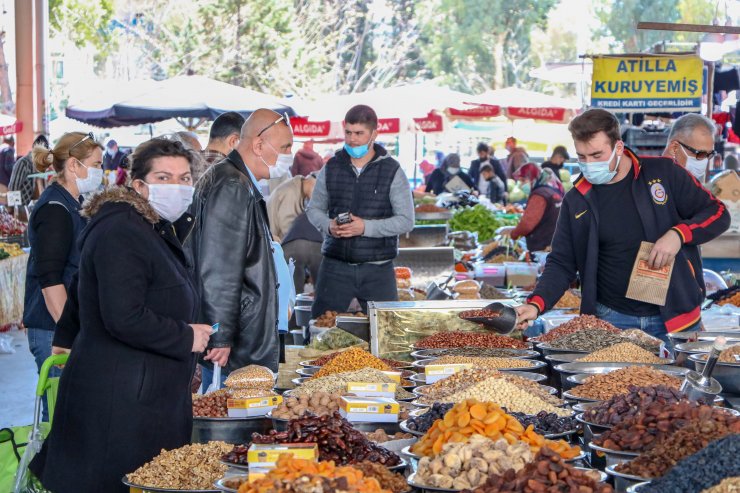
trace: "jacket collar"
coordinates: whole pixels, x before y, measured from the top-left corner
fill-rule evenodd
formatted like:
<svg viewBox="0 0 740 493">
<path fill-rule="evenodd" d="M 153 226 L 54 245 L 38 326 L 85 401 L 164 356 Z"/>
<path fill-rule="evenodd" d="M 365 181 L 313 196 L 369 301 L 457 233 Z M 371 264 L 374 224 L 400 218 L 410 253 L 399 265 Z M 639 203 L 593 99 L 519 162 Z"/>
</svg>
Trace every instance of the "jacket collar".
<svg viewBox="0 0 740 493">
<path fill-rule="evenodd" d="M 145 220 L 153 225 L 157 225 L 161 219 L 157 213 L 152 207 L 147 200 L 142 197 L 131 188 L 117 187 L 109 189 L 94 196 L 85 204 L 81 214 L 85 217 L 91 218 L 97 214 L 106 203 L 124 203 L 133 207 Z"/>
<path fill-rule="evenodd" d="M 235 149 L 228 154 L 227 159 L 237 170 L 248 178 L 250 186 L 254 193 L 258 199 L 263 199 L 263 196 L 258 187 L 254 183 L 246 164 L 243 159 L 240 153 Z"/>
<path fill-rule="evenodd" d="M 632 150 L 625 146 L 624 151 L 624 155 L 628 157 L 632 162 L 635 180 L 638 178 L 641 170 L 641 163 L 638 157 Z M 575 181 L 574 188 L 584 196 L 592 189 L 593 185 L 585 179 L 582 172 Z"/>
</svg>

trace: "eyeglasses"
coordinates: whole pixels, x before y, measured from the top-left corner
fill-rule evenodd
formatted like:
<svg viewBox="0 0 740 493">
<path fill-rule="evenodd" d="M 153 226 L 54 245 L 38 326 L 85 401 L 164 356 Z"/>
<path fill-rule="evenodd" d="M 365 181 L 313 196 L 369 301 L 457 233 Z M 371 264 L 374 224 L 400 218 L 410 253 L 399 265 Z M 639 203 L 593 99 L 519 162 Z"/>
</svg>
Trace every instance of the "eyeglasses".
<svg viewBox="0 0 740 493">
<path fill-rule="evenodd" d="M 90 140 L 94 141 L 94 133 L 90 132 L 86 135 L 79 141 L 70 147 L 69 150 L 70 151 L 84 142 L 88 140 Z"/>
<path fill-rule="evenodd" d="M 707 151 L 698 150 L 692 147 L 687 145 L 680 141 L 677 141 L 683 148 L 693 153 L 697 159 L 702 160 L 713 157 L 717 153 L 715 150 Z"/>
<path fill-rule="evenodd" d="M 280 123 L 281 122 L 285 122 L 288 127 L 291 127 L 290 123 L 290 119 L 287 113 L 283 113 L 279 118 L 269 125 L 261 130 L 257 135 L 257 137 L 259 137 L 266 131 L 272 127 Z"/>
</svg>

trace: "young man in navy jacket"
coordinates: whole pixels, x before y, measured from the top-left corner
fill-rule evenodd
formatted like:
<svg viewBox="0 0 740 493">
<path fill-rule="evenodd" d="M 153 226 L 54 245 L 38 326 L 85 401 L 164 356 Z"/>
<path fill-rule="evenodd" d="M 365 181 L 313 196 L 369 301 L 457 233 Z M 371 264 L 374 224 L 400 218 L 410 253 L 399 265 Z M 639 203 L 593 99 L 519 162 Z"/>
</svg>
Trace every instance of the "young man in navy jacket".
<svg viewBox="0 0 740 493">
<path fill-rule="evenodd" d="M 522 325 L 537 318 L 540 314 L 553 307 L 573 281 L 580 279 L 582 295 L 581 313 L 595 315 L 621 328 L 638 328 L 665 340 L 666 333 L 698 329 L 700 325 L 700 305 L 706 296 L 699 247 L 729 229 L 730 217 L 722 202 L 701 186 L 686 170 L 668 158 L 639 158 L 622 143 L 618 120 L 610 113 L 601 109 L 590 109 L 572 120 L 569 126 L 575 145 L 582 174 L 576 179 L 574 188 L 566 194 L 560 213 L 550 255 L 542 275 L 527 303 L 517 308 Z M 642 241 L 654 243 L 648 261 L 651 268 L 660 269 L 676 259 L 665 305 L 660 306 L 625 298 L 633 265 Z"/>
</svg>

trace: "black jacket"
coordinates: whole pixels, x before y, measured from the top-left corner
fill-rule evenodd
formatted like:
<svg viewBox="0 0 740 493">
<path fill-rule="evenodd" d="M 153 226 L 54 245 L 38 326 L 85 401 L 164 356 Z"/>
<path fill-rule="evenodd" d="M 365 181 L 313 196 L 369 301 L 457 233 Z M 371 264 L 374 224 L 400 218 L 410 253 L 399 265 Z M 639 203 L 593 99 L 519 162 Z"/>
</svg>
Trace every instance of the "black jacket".
<svg viewBox="0 0 740 493">
<path fill-rule="evenodd" d="M 199 319 L 202 323 L 220 323 L 220 330 L 210 338 L 210 347 L 232 347 L 226 372 L 251 364 L 264 365 L 277 372 L 279 355 L 278 328 L 278 285 L 272 253 L 272 241 L 264 198 L 255 186 L 239 153 L 233 150 L 225 159 L 210 167 L 197 183 L 191 213 L 196 217 L 196 225 L 186 245 L 192 260 L 201 291 L 201 305 Z"/>
<path fill-rule="evenodd" d="M 671 229 L 675 230 L 683 240 L 683 246 L 675 258 L 674 267 L 665 305 L 660 310 L 668 332 L 676 332 L 691 326 L 700 320 L 700 305 L 705 296 L 701 259 L 698 246 L 711 240 L 726 231 L 730 223 L 730 216 L 723 203 L 700 185 L 687 171 L 672 160 L 664 158 L 639 159 L 628 149 L 625 154 L 631 158 L 634 168 L 633 195 L 643 226 L 646 241 L 654 242 Z M 579 276 L 583 295 L 580 311 L 584 314 L 595 314 L 597 299 L 597 274 L 599 250 L 598 226 L 599 208 L 590 183 L 581 175 L 564 198 L 552 244 L 552 251 L 548 257 L 544 271 L 528 301 L 538 306 L 541 312 L 554 306 L 571 283 Z"/>
<path fill-rule="evenodd" d="M 60 381 L 52 431 L 41 452 L 32 463 L 32 468 L 46 488 L 57 493 L 92 491 L 127 492 L 120 478 L 149 461 L 163 449 L 177 448 L 189 443 L 192 430 L 192 409 L 190 384 L 195 366 L 192 327 L 197 309 L 197 289 L 189 273 L 180 241 L 169 222 L 161 221 L 147 201 L 131 190 L 115 188 L 92 199 L 85 209 L 92 219 L 80 238 L 81 258 L 78 293 L 81 328 Z"/>
<path fill-rule="evenodd" d="M 435 169 L 430 176 L 426 186 L 425 192 L 431 192 L 437 195 L 447 192 L 445 185 L 455 176 L 459 177 L 471 190 L 475 189 L 476 187 L 470 176 L 466 172 L 461 171 L 454 175 L 444 172 L 440 169 Z"/>
<path fill-rule="evenodd" d="M 106 152 L 103 157 L 103 162 L 102 166 L 105 171 L 116 171 L 120 166 L 123 161 L 127 158 L 127 154 L 119 150 L 118 150 L 115 155 L 111 156 Z"/>
</svg>

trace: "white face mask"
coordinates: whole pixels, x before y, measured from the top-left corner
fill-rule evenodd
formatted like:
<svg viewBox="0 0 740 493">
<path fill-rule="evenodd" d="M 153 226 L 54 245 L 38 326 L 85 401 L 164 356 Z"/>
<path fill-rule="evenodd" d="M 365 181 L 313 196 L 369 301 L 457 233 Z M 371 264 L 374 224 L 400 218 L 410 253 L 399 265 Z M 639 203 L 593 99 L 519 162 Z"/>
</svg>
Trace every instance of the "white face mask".
<svg viewBox="0 0 740 493">
<path fill-rule="evenodd" d="M 150 204 L 160 216 L 170 222 L 174 222 L 182 216 L 187 210 L 193 199 L 194 187 L 188 185 L 148 184 L 149 194 L 148 200 Z"/>
<path fill-rule="evenodd" d="M 87 169 L 87 177 L 82 179 L 76 177 L 76 184 L 80 195 L 84 195 L 98 189 L 102 183 L 104 171 L 101 169 L 85 166 L 81 161 L 77 160 L 79 164 Z"/>
<path fill-rule="evenodd" d="M 460 168 L 458 167 L 448 167 L 447 170 L 450 175 L 456 175 L 460 172 Z"/>
<path fill-rule="evenodd" d="M 693 176 L 699 180 L 703 180 L 708 162 L 708 158 L 704 160 L 700 160 L 694 157 L 688 155 L 686 151 L 683 146 L 679 145 L 687 159 L 686 164 L 686 168 Z"/>
<path fill-rule="evenodd" d="M 275 164 L 271 166 L 260 156 L 260 158 L 268 168 L 270 179 L 280 178 L 290 173 L 290 169 L 293 163 L 294 158 L 292 153 L 284 154 L 279 153 L 269 142 L 265 142 L 277 153 L 277 158 Z"/>
</svg>

